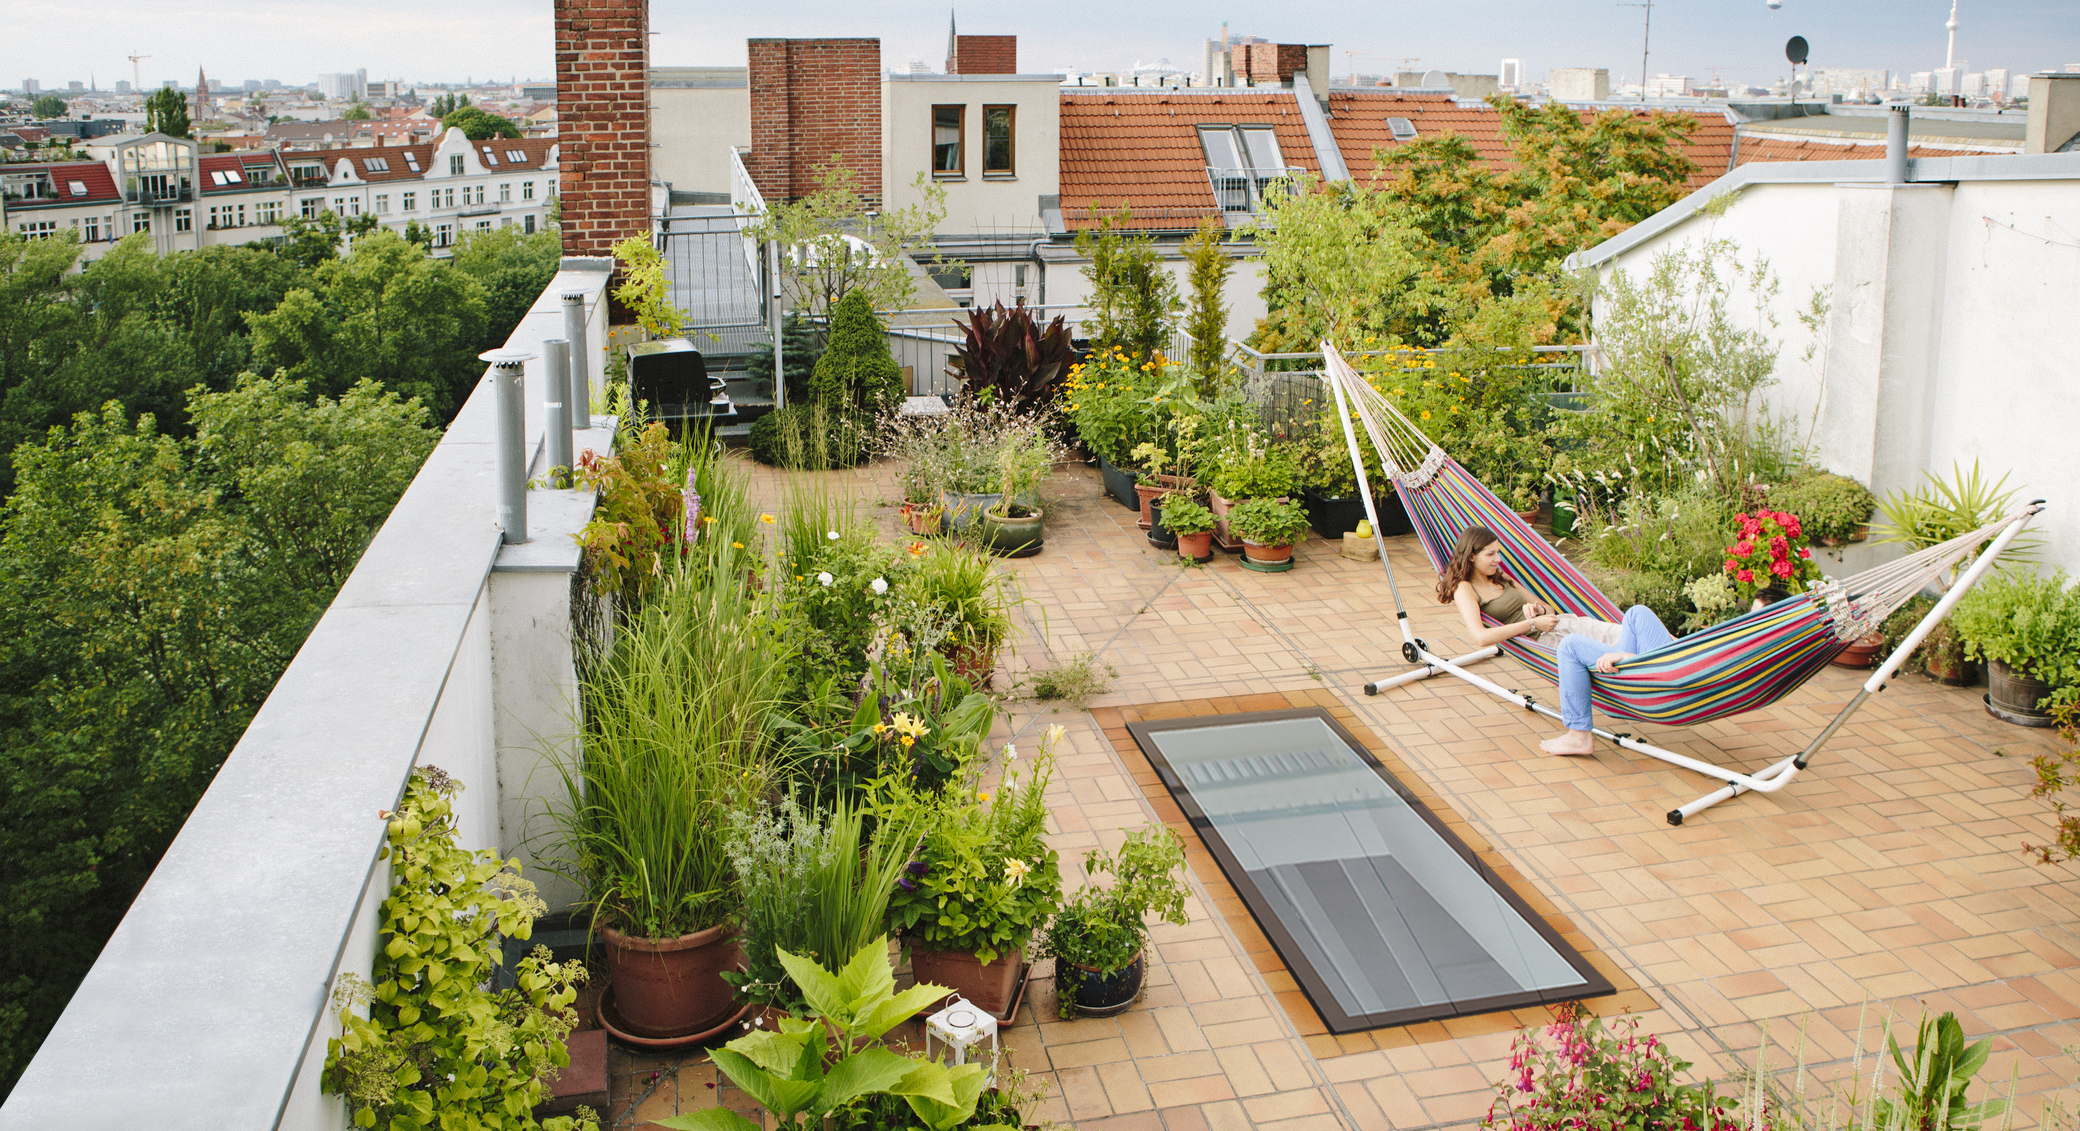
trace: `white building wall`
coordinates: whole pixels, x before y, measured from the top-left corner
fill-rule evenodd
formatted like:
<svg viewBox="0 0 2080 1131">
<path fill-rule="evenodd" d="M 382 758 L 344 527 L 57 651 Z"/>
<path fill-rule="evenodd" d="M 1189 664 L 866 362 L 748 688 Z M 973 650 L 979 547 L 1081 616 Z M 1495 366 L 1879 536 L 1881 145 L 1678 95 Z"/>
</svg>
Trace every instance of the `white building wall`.
<svg viewBox="0 0 2080 1131">
<path fill-rule="evenodd" d="M 921 203 L 924 193 L 914 184 L 920 173 L 946 191 L 946 216 L 936 229 L 943 235 L 1042 234 L 1039 197 L 1059 195 L 1060 139 L 1060 77 L 1052 74 L 1043 76 L 891 75 L 884 81 L 882 103 L 882 197 L 890 209 Z M 965 169 L 960 177 L 934 177 L 932 170 L 933 106 L 965 105 Z M 1011 176 L 983 175 L 983 106 L 1014 105 L 1014 168 Z"/>
<path fill-rule="evenodd" d="M 676 191 L 727 194 L 730 190 L 730 149 L 751 145 L 748 84 L 734 87 L 697 86 L 675 87 L 652 85 L 652 135 L 657 147 L 653 155 L 653 176 Z"/>
<path fill-rule="evenodd" d="M 1990 481 L 2006 475 L 2020 502 L 2043 496 L 2052 504 L 2037 521 L 2047 562 L 2080 571 L 2080 400 L 2080 321 L 2072 316 L 2072 296 L 2080 293 L 2080 241 L 2060 218 L 2080 214 L 2080 177 L 2063 180 L 1962 180 L 1953 185 L 1755 184 L 1741 190 L 1718 216 L 1702 212 L 1623 251 L 1598 267 L 1643 277 L 1657 254 L 1712 238 L 1732 240 L 1744 262 L 1767 259 L 1778 289 L 1766 308 L 1780 344 L 1769 408 L 1831 469 L 1860 479 L 1878 493 L 1919 486 L 1924 470 L 1943 476 L 1976 460 Z M 1816 334 L 1798 321 L 1817 288 L 1829 298 L 1831 315 Z M 1896 551 L 1866 549 L 1842 568 L 1853 570 Z"/>
</svg>

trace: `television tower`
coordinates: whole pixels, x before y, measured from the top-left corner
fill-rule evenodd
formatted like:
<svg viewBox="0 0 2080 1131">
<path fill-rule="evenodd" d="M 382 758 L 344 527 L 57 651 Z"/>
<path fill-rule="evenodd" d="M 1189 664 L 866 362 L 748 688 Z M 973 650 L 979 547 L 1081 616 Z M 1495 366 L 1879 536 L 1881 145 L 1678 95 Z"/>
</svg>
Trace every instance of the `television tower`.
<svg viewBox="0 0 2080 1131">
<path fill-rule="evenodd" d="M 1953 0 L 1946 26 L 1948 34 L 1948 44 L 1946 50 L 1945 70 L 1954 68 L 1955 34 L 1958 26 L 1957 13 L 1957 0 Z"/>
</svg>

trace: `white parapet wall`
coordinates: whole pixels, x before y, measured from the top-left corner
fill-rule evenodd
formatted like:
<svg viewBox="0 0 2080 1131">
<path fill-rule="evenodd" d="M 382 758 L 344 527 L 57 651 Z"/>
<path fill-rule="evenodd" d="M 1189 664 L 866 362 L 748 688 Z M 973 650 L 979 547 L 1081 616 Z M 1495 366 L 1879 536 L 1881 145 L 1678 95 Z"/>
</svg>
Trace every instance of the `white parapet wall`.
<svg viewBox="0 0 2080 1131">
<path fill-rule="evenodd" d="M 2080 188 L 2080 153 L 1915 160 L 1906 184 L 1884 184 L 1882 160 L 1747 165 L 1570 263 L 1643 278 L 1659 254 L 1716 239 L 1731 241 L 1743 263 L 1766 260 L 1778 288 L 1764 308 L 1780 346 L 1769 408 L 1826 468 L 1857 479 L 1881 496 L 1976 463 L 1990 481 L 2005 475 L 2020 501 L 2043 497 L 2051 504 L 2038 521 L 2046 561 L 2080 574 L 2080 318 L 2073 314 L 2080 278 Z M 1866 567 L 1887 551 L 1862 549 L 1843 568 Z M 1818 295 L 1827 315 L 1811 326 L 1801 320 Z M 1735 310 L 1753 309 L 1752 296 L 1737 295 Z"/>
<path fill-rule="evenodd" d="M 568 750 L 574 689 L 571 601 L 579 554 L 573 536 L 590 517 L 594 500 L 584 491 L 530 490 L 528 542 L 505 545 L 497 519 L 492 389 L 488 374 L 458 414 L 201 799 L 3 1108 L 0 1127 L 12 1131 L 53 1128 L 239 1131 L 347 1128 L 345 1104 L 319 1087 L 327 1040 L 339 1033 L 328 1000 L 341 974 L 370 975 L 390 868 L 376 859 L 386 825 L 377 812 L 395 807 L 414 766 L 437 765 L 466 784 L 458 818 L 464 846 L 534 860 L 526 850 L 533 819 L 559 784 L 544 760 Z M 507 344 L 540 355 L 543 341 L 564 336 L 563 292 L 584 293 L 593 404 L 602 402 L 609 260 L 568 259 Z M 533 476 L 543 474 L 546 365 L 539 356 L 525 365 L 525 449 Z M 610 448 L 612 421 L 596 416 L 575 450 Z M 543 893 L 557 907 L 577 893 L 550 881 Z"/>
</svg>

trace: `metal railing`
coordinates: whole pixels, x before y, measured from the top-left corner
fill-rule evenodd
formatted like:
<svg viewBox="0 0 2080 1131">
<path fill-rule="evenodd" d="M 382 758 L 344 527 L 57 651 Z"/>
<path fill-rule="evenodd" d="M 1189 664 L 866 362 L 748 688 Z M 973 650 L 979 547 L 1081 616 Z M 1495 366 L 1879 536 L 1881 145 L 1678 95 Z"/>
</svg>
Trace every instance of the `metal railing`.
<svg viewBox="0 0 2080 1131">
<path fill-rule="evenodd" d="M 1324 355 L 1319 352 L 1262 352 L 1240 341 L 1230 341 L 1227 357 L 1240 376 L 1244 396 L 1259 408 L 1266 430 L 1285 435 L 1316 418 L 1327 402 L 1323 367 Z M 1542 399 L 1548 409 L 1564 411 L 1577 406 L 1587 385 L 1580 359 L 1594 348 L 1588 345 L 1558 345 L 1529 347 L 1495 347 L 1498 353 L 1524 353 L 1557 359 L 1506 366 L 1537 375 L 1529 395 Z M 1355 351 L 1344 354 L 1350 359 L 1389 357 L 1466 357 L 1466 349 L 1414 349 Z"/>
<path fill-rule="evenodd" d="M 771 340 L 768 311 L 762 299 L 764 276 L 756 249 L 743 235 L 744 215 L 733 213 L 674 215 L 652 218 L 653 237 L 664 259 L 674 305 L 688 314 L 688 335 L 702 352 L 724 355 L 748 353 Z M 748 245 L 751 254 L 738 253 Z"/>
</svg>

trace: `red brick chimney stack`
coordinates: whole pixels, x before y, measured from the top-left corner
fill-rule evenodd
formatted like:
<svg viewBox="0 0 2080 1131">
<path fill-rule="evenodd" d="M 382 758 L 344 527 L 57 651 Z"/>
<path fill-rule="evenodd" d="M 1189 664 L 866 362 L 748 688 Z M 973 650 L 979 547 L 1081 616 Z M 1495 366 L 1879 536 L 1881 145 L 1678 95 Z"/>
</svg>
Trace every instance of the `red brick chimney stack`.
<svg viewBox="0 0 2080 1131">
<path fill-rule="evenodd" d="M 648 0 L 555 0 L 555 19 L 562 241 L 566 256 L 609 256 L 614 242 L 649 231 L 651 162 L 648 98 Z"/>
<path fill-rule="evenodd" d="M 855 189 L 878 205 L 881 182 L 881 56 L 878 38 L 847 39 L 750 39 L 747 44 L 752 148 L 745 163 L 760 191 L 770 201 L 794 200 L 818 189 L 815 166 L 834 162 L 854 171 Z"/>
<path fill-rule="evenodd" d="M 954 35 L 954 48 L 947 61 L 947 73 L 973 75 L 1016 74 L 1016 35 Z"/>
</svg>

